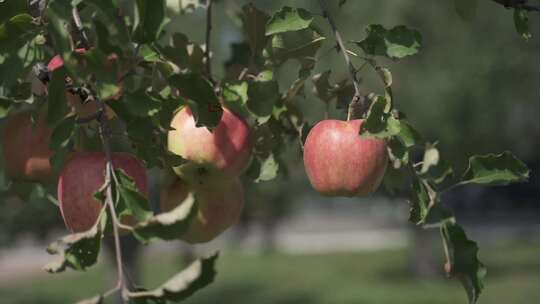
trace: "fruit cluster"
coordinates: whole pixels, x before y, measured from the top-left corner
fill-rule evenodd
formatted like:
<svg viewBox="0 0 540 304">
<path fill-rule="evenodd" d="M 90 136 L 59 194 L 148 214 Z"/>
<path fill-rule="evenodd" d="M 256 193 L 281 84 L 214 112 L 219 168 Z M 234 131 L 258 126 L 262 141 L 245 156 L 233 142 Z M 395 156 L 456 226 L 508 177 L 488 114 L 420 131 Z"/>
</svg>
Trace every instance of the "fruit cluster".
<svg viewBox="0 0 540 304">
<path fill-rule="evenodd" d="M 169 212 L 182 204 L 191 192 L 197 201 L 197 212 L 186 233 L 180 238 L 190 243 L 199 243 L 211 241 L 239 220 L 244 204 L 244 190 L 239 177 L 248 167 L 252 158 L 253 140 L 248 122 L 225 107 L 218 125 L 211 130 L 198 124 L 189 106 L 182 106 L 173 116 L 168 134 L 168 150 L 184 159 L 185 163 L 173 168 L 176 176 L 163 185 L 160 204 L 161 212 Z M 93 196 L 105 182 L 106 155 L 102 152 L 92 152 L 75 149 L 68 157 L 61 172 L 57 175 L 52 168 L 49 160 L 54 152 L 49 149 L 52 132 L 46 121 L 46 113 L 40 113 L 33 123 L 31 112 L 22 111 L 10 116 L 4 128 L 3 145 L 6 171 L 12 179 L 44 183 L 57 182 L 58 199 L 61 213 L 67 227 L 72 232 L 82 232 L 91 228 L 95 223 L 102 209 L 102 204 Z M 336 120 L 324 120 L 317 124 L 308 134 L 304 150 L 304 163 L 307 175 L 313 187 L 320 193 L 327 196 L 365 196 L 377 189 L 384 175 L 388 160 L 385 140 L 362 138 L 359 133 L 363 120 L 340 121 Z M 111 155 L 113 168 L 122 170 L 132 178 L 141 195 L 148 197 L 148 184 L 145 166 L 132 153 L 116 152 Z M 90 116 L 99 110 L 95 103 L 84 103 L 76 93 L 66 92 L 66 99 L 73 112 L 80 117 Z M 57 55 L 47 64 L 50 72 L 63 66 L 62 59 Z M 115 119 L 115 113 L 107 107 L 106 119 Z M 133 218 L 124 218 L 122 222 L 129 225 Z M 109 62 L 112 69 L 114 57 Z M 77 49 L 80 54 L 86 51 Z"/>
</svg>

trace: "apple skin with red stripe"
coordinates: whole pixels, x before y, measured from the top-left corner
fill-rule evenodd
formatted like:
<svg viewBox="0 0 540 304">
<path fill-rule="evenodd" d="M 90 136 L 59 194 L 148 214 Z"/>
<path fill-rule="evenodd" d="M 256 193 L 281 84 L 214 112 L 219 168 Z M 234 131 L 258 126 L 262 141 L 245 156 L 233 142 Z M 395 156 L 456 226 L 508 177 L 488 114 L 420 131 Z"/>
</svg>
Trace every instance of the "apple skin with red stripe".
<svg viewBox="0 0 540 304">
<path fill-rule="evenodd" d="M 94 197 L 94 193 L 98 191 L 104 183 L 105 179 L 106 157 L 104 152 L 77 152 L 67 161 L 60 175 L 57 190 L 60 210 L 67 228 L 72 232 L 81 232 L 89 230 L 96 222 L 103 205 Z M 121 169 L 134 180 L 139 192 L 148 198 L 148 185 L 146 169 L 142 163 L 135 157 L 128 153 L 116 152 L 112 154 L 112 160 L 113 166 L 116 170 Z"/>
<path fill-rule="evenodd" d="M 203 126 L 197 127 L 193 114 L 188 107 L 183 107 L 174 117 L 171 123 L 172 130 L 168 134 L 168 147 L 169 151 L 189 161 L 185 164 L 174 168 L 177 175 L 191 185 L 213 184 L 220 183 L 222 180 L 236 178 L 246 170 L 250 162 L 253 144 L 249 127 L 245 120 L 227 109 L 223 109 L 223 114 L 219 123 L 212 131 Z"/>
<path fill-rule="evenodd" d="M 348 197 L 361 196 L 366 196 L 374 192 L 379 186 L 383 179 L 388 161 L 386 145 L 385 141 L 381 139 L 361 137 L 359 133 L 363 120 L 358 119 L 349 121 L 333 120 L 324 120 L 315 125 L 308 134 L 304 147 L 304 164 L 307 175 L 314 189 L 322 195 L 331 197 L 340 196 Z"/>
</svg>

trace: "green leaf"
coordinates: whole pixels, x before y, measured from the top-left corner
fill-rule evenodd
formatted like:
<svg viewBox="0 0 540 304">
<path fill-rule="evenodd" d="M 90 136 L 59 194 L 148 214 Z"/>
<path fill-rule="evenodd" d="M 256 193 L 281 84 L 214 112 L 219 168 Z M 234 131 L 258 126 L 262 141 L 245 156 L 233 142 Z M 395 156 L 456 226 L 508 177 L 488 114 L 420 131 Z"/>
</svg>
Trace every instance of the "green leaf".
<svg viewBox="0 0 540 304">
<path fill-rule="evenodd" d="M 311 74 L 312 71 L 315 66 L 316 61 L 312 58 L 304 58 L 300 60 L 301 65 L 299 70 L 297 79 L 293 82 L 287 91 L 283 94 L 282 98 L 283 102 L 287 102 L 296 97 L 301 97 L 305 98 L 305 83 Z"/>
<path fill-rule="evenodd" d="M 168 301 L 179 302 L 189 297 L 199 290 L 207 286 L 213 282 L 216 275 L 215 264 L 218 257 L 218 252 L 208 257 L 199 259 L 191 264 L 189 267 L 171 278 L 161 286 L 153 290 L 148 291 L 128 292 L 128 296 L 130 299 L 135 301 L 139 300 Z"/>
<path fill-rule="evenodd" d="M 56 54 L 58 54 L 64 59 L 64 63 L 68 62 L 71 54 L 71 39 L 68 31 L 66 25 L 71 22 L 71 11 L 72 7 L 68 1 L 54 0 L 49 2 L 46 12 L 48 23 L 48 32 L 51 37 L 53 46 Z"/>
<path fill-rule="evenodd" d="M 305 29 L 309 27 L 313 20 L 312 14 L 308 11 L 304 9 L 300 8 L 293 8 L 285 6 L 281 8 L 281 10 L 273 14 L 273 15 L 266 25 L 266 34 L 267 36 L 285 32 L 294 31 Z"/>
<path fill-rule="evenodd" d="M 125 99 L 128 103 L 127 106 L 130 113 L 135 116 L 144 117 L 152 116 L 158 113 L 160 109 L 161 104 L 160 100 L 148 94 L 145 88 L 141 88 L 134 92 L 128 92 Z"/>
<path fill-rule="evenodd" d="M 201 75 L 196 73 L 186 73 L 184 74 L 176 74 L 170 77 L 169 78 L 169 82 L 179 90 L 181 95 L 194 102 L 189 103 L 190 108 L 193 113 L 197 126 L 205 126 L 209 128 L 215 127 L 221 119 L 222 111 L 217 97 L 215 94 L 212 84 L 205 78 Z"/>
<path fill-rule="evenodd" d="M 452 212 L 446 207 L 440 201 L 438 196 L 435 197 L 434 203 L 429 206 L 427 213 L 422 221 L 423 227 L 426 228 L 440 227 L 444 225 L 449 222 L 454 222 L 455 218 Z"/>
<path fill-rule="evenodd" d="M 530 171 L 528 167 L 524 163 L 509 152 L 504 152 L 498 155 L 492 154 L 481 156 L 474 156 L 469 159 L 469 166 L 459 184 L 468 184 L 472 183 L 482 185 L 507 185 L 513 183 L 524 182 L 529 179 Z"/>
<path fill-rule="evenodd" d="M 525 40 L 529 40 L 532 36 L 532 35 L 529 30 L 529 23 L 528 14 L 526 10 L 520 9 L 515 9 L 514 12 L 514 19 L 515 27 L 517 31 Z"/>
<path fill-rule="evenodd" d="M 478 0 L 454 0 L 455 7 L 458 14 L 463 20 L 468 21 L 472 21 L 476 15 L 476 13 L 478 5 Z"/>
<path fill-rule="evenodd" d="M 399 120 L 400 124 L 400 131 L 398 135 L 397 136 L 403 143 L 407 148 L 410 148 L 417 145 L 422 142 L 422 137 L 419 132 L 415 129 L 407 122 L 403 120 Z"/>
<path fill-rule="evenodd" d="M 242 20 L 243 30 L 252 53 L 252 56 L 258 56 L 267 44 L 268 38 L 265 33 L 266 31 L 266 25 L 270 17 L 269 15 L 264 12 L 259 10 L 251 3 L 242 6 Z"/>
<path fill-rule="evenodd" d="M 150 43 L 155 41 L 163 30 L 165 26 L 170 20 L 165 14 L 165 10 L 166 4 L 164 0 L 137 0 L 137 13 L 135 14 L 133 38 L 135 42 L 142 43 Z"/>
<path fill-rule="evenodd" d="M 326 38 L 321 36 L 319 33 L 311 29 L 300 30 L 302 31 L 291 32 L 287 32 L 275 35 L 272 37 L 271 46 L 268 56 L 278 64 L 280 64 L 290 59 L 295 59 L 314 58 L 317 52 Z"/>
<path fill-rule="evenodd" d="M 236 113 L 245 117 L 249 115 L 246 104 L 248 100 L 248 83 L 244 81 L 239 83 L 225 83 L 223 86 L 223 102 L 225 107 Z"/>
<path fill-rule="evenodd" d="M 121 202 L 126 209 L 121 215 L 128 214 L 133 215 L 137 221 L 145 221 L 149 219 L 153 214 L 150 208 L 148 200 L 139 192 L 137 187 L 135 183 L 131 177 L 126 174 L 123 170 L 119 169 L 115 171 L 119 184 L 116 185 L 116 189 L 119 194 Z"/>
<path fill-rule="evenodd" d="M 450 221 L 454 221 L 454 217 L 451 211 L 444 206 L 441 202 L 438 193 L 433 190 L 427 181 L 414 175 L 413 179 L 411 196 L 409 201 L 410 205 L 410 210 L 409 221 L 417 225 L 421 225 L 425 228 L 439 227 Z"/>
<path fill-rule="evenodd" d="M 453 169 L 445 160 L 441 159 L 439 150 L 433 145 L 427 143 L 424 155 L 422 165 L 419 176 L 427 180 L 433 181 L 438 184 L 442 183 L 446 178 L 453 175 Z"/>
<path fill-rule="evenodd" d="M 75 133 L 76 127 L 76 120 L 75 116 L 69 116 L 61 121 L 54 129 L 52 133 L 51 138 L 49 145 L 49 149 L 55 150 L 61 148 L 67 147 L 71 141 L 72 137 Z"/>
<path fill-rule="evenodd" d="M 393 168 L 400 169 L 404 165 L 409 163 L 409 149 L 395 136 L 390 138 L 387 142 L 387 146 L 389 151 L 390 160 L 392 161 Z"/>
<path fill-rule="evenodd" d="M 159 54 L 147 44 L 144 44 L 143 46 L 142 44 L 139 50 L 139 53 L 144 60 L 144 61 L 151 62 L 158 62 L 161 60 Z"/>
<path fill-rule="evenodd" d="M 327 70 L 327 71 L 317 74 L 312 77 L 313 83 L 314 85 L 313 90 L 316 96 L 327 104 L 329 102 L 335 97 L 334 88 L 330 83 L 329 78 L 330 78 L 331 70 Z"/>
<path fill-rule="evenodd" d="M 149 218 L 145 221 L 137 224 L 134 230 L 134 235 L 141 241 L 146 242 L 152 239 L 173 240 L 177 239 L 183 235 L 187 230 L 193 217 L 197 214 L 197 205 L 194 195 L 190 193 L 184 201 L 179 204 L 176 208 L 168 212 L 159 214 Z"/>
<path fill-rule="evenodd" d="M 276 160 L 273 153 L 270 153 L 268 157 L 264 159 L 254 159 L 252 166 L 248 171 L 250 176 L 254 177 L 255 183 L 258 183 L 268 181 L 275 179 L 278 175 L 279 169 L 280 168 L 279 164 Z"/>
<path fill-rule="evenodd" d="M 470 304 L 476 303 L 484 287 L 483 280 L 487 272 L 486 267 L 478 260 L 478 245 L 473 241 L 468 239 L 463 229 L 454 222 L 450 221 L 441 227 L 441 232 L 446 251 L 448 252 L 448 260 L 445 266 L 446 271 L 451 275 L 458 278 L 466 290 Z"/>
<path fill-rule="evenodd" d="M 4 99 L 0 97 L 0 119 L 6 117 L 11 107 L 12 103 L 10 100 Z"/>
<path fill-rule="evenodd" d="M 72 0 L 74 5 L 81 3 L 91 8 L 94 13 L 93 18 L 99 19 L 103 24 L 107 26 L 107 30 L 109 35 L 109 42 L 110 42 L 124 49 L 129 49 L 132 44 L 130 40 L 131 36 L 127 28 L 127 24 L 123 18 L 118 18 L 118 10 L 120 9 L 118 5 L 119 1 L 99 0 Z"/>
<path fill-rule="evenodd" d="M 103 220 L 97 223 L 89 230 L 85 232 L 71 234 L 51 244 L 47 249 L 48 254 L 60 255 L 60 260 L 47 264 L 44 268 L 47 272 L 54 273 L 62 272 L 67 268 L 71 268 L 75 270 L 82 271 L 96 263 L 100 248 L 101 240 L 103 236 Z M 103 214 L 103 218 L 107 215 Z"/>
<path fill-rule="evenodd" d="M 202 73 L 204 70 L 204 52 L 200 45 L 190 41 L 187 36 L 181 33 L 174 33 L 171 38 L 169 45 L 161 49 L 161 53 L 163 54 L 175 64 L 182 69 L 188 69 L 194 73 Z"/>
<path fill-rule="evenodd" d="M 66 94 L 65 81 L 66 71 L 64 66 L 53 71 L 52 75 L 51 80 L 48 86 L 48 103 L 47 120 L 49 125 L 53 125 L 59 121 L 67 114 L 68 110 L 66 98 Z"/>
<path fill-rule="evenodd" d="M 417 225 L 422 224 L 425 218 L 428 213 L 428 209 L 431 203 L 431 199 L 428 192 L 428 189 L 422 181 L 418 178 L 414 178 L 412 183 L 411 190 L 411 196 L 409 201 L 410 207 L 409 221 Z"/>
<path fill-rule="evenodd" d="M 22 14 L 28 11 L 27 4 L 25 1 L 13 0 L 8 0 L 6 1 L 1 1 L 0 4 L 0 24 L 3 23 L 8 20 L 12 17 L 19 14 Z"/>
<path fill-rule="evenodd" d="M 13 51 L 14 49 L 18 49 L 33 39 L 37 33 L 38 28 L 34 22 L 32 17 L 27 14 L 20 14 L 10 18 L 10 19 L 3 23 L 0 23 L 0 51 Z M 17 2 L 12 0 L 11 0 L 13 2 Z"/>
<path fill-rule="evenodd" d="M 249 82 L 247 94 L 248 96 L 247 107 L 252 113 L 258 117 L 267 117 L 271 115 L 274 106 L 280 97 L 278 83 L 277 81 L 273 79 L 273 73 L 270 71 L 263 71 L 253 80 Z"/>
<path fill-rule="evenodd" d="M 367 27 L 367 37 L 363 40 L 355 43 L 368 55 L 383 56 L 394 59 L 398 59 L 417 54 L 422 45 L 422 38 L 420 33 L 416 30 L 410 29 L 404 26 L 398 26 L 388 30 L 381 25 L 374 24 Z"/>
<path fill-rule="evenodd" d="M 93 22 L 95 29 L 97 42 L 96 44 L 99 49 L 107 54 L 121 54 L 122 52 L 121 48 L 118 45 L 118 41 L 115 41 L 113 37 L 112 40 L 107 27 L 107 26 L 97 19 L 96 18 Z"/>
<path fill-rule="evenodd" d="M 389 113 L 391 104 L 390 100 L 382 96 L 376 96 L 371 106 L 367 117 L 361 127 L 360 134 L 365 137 L 388 138 L 400 134 L 401 128 L 401 122 Z"/>
</svg>

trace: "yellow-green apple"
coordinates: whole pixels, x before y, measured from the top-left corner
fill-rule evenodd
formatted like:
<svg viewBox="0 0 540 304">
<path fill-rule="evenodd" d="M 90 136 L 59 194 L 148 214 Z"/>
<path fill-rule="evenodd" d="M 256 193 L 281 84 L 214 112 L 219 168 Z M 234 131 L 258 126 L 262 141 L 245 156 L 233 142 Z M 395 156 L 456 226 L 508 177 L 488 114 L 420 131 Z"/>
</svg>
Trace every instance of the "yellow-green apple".
<svg viewBox="0 0 540 304">
<path fill-rule="evenodd" d="M 197 202 L 198 210 L 196 215 L 192 220 L 188 229 L 181 239 L 189 243 L 201 243 L 208 242 L 214 239 L 238 221 L 244 205 L 244 195 L 243 186 L 237 178 L 232 180 L 207 187 L 190 187 L 181 180 L 179 180 L 163 188 L 161 192 L 161 208 L 163 212 L 172 210 L 184 201 L 189 193 L 192 192 Z"/>
<path fill-rule="evenodd" d="M 359 133 L 363 120 L 358 119 L 349 121 L 331 120 L 324 120 L 315 125 L 308 134 L 304 147 L 304 165 L 309 179 L 315 190 L 326 196 L 365 196 L 375 191 L 379 186 L 384 176 L 388 160 L 385 140 L 380 139 L 360 137 Z"/>
<path fill-rule="evenodd" d="M 4 129 L 2 141 L 4 164 L 7 174 L 10 178 L 17 180 L 46 183 L 55 180 L 55 175 L 50 164 L 49 159 L 54 153 L 49 149 L 50 138 L 53 131 L 47 126 L 46 116 L 42 113 L 38 116 L 35 123 L 32 122 L 32 115 L 30 111 L 23 111 L 10 116 L 7 121 Z"/>
<path fill-rule="evenodd" d="M 76 152 L 66 163 L 60 175 L 57 191 L 60 208 L 64 221 L 68 229 L 72 232 L 80 232 L 88 230 L 94 225 L 99 215 L 103 205 L 94 197 L 94 193 L 97 192 L 104 183 L 105 179 L 106 158 L 104 152 Z M 140 193 L 148 197 L 146 168 L 137 158 L 132 155 L 127 153 L 118 152 L 112 154 L 112 162 L 115 169 L 121 169 L 133 179 Z"/>
<path fill-rule="evenodd" d="M 168 134 L 168 150 L 190 161 L 185 164 L 175 168 L 175 172 L 190 185 L 206 183 L 211 184 L 217 183 L 221 180 L 235 178 L 245 171 L 251 159 L 252 143 L 249 127 L 243 118 L 224 108 L 221 120 L 212 132 L 206 127 L 197 127 L 192 113 L 189 107 L 183 107 L 174 117 L 171 123 L 172 130 Z"/>
</svg>

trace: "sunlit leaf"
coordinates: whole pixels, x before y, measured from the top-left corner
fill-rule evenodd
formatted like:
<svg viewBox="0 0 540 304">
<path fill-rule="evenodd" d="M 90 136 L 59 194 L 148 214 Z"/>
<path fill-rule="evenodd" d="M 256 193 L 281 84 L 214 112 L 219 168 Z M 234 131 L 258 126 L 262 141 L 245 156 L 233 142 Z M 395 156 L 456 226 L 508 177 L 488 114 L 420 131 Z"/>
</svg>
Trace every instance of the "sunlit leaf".
<svg viewBox="0 0 540 304">
<path fill-rule="evenodd" d="M 63 272 L 67 268 L 82 271 L 96 263 L 100 248 L 101 240 L 103 236 L 102 220 L 94 225 L 91 229 L 85 232 L 70 234 L 51 244 L 47 249 L 48 253 L 61 256 L 59 260 L 48 264 L 43 268 L 48 272 L 53 273 Z M 104 213 L 102 217 L 106 216 Z"/>
<path fill-rule="evenodd" d="M 473 304 L 477 302 L 480 294 L 484 288 L 483 284 L 483 280 L 487 272 L 486 267 L 478 260 L 478 245 L 473 241 L 468 239 L 463 229 L 454 222 L 450 221 L 441 227 L 441 231 L 445 245 L 445 248 L 449 254 L 447 264 L 444 266 L 448 274 L 460 280 L 466 291 L 469 299 L 469 303 Z"/>
<path fill-rule="evenodd" d="M 200 74 L 192 73 L 186 73 L 182 74 L 175 74 L 169 78 L 169 82 L 174 86 L 179 89 L 181 96 L 193 101 L 190 105 L 190 108 L 194 115 L 197 126 L 205 126 L 211 128 L 215 127 L 221 119 L 222 111 L 216 95 L 213 88 L 212 84 Z"/>
<path fill-rule="evenodd" d="M 123 204 L 128 212 L 128 214 L 133 215 L 137 221 L 144 221 L 150 218 L 153 214 L 150 208 L 148 200 L 139 192 L 137 187 L 135 183 L 131 177 L 127 175 L 122 169 L 114 171 L 118 179 L 118 183 L 116 186 L 116 191 L 118 191 L 120 199 L 120 203 Z"/>
<path fill-rule="evenodd" d="M 216 275 L 215 267 L 215 263 L 218 257 L 218 253 L 216 253 L 206 258 L 202 258 L 194 262 L 187 268 L 171 278 L 161 286 L 153 290 L 147 291 L 129 292 L 128 297 L 133 300 L 173 301 L 176 302 L 181 301 L 189 297 L 199 290 L 213 282 Z"/>
<path fill-rule="evenodd" d="M 422 45 L 422 38 L 418 30 L 410 29 L 404 26 L 398 26 L 388 30 L 381 25 L 375 24 L 367 26 L 367 37 L 363 40 L 355 43 L 368 55 L 384 56 L 389 58 L 398 59 L 417 54 Z"/>
<path fill-rule="evenodd" d="M 304 9 L 300 8 L 294 8 L 285 6 L 281 8 L 281 10 L 273 14 L 273 15 L 266 25 L 266 35 L 272 35 L 285 32 L 292 31 L 296 31 L 308 28 L 313 20 L 312 14 L 308 11 Z"/>
<path fill-rule="evenodd" d="M 197 207 L 196 200 L 193 194 L 189 194 L 186 199 L 182 202 L 174 209 L 168 212 L 159 214 L 149 218 L 146 221 L 139 223 L 135 226 L 134 235 L 142 241 L 146 242 L 152 239 L 174 240 L 184 235 L 189 227 L 191 220 L 197 212 Z"/>
<path fill-rule="evenodd" d="M 500 154 L 490 154 L 482 156 L 474 156 L 469 159 L 469 166 L 464 175 L 460 184 L 471 184 L 469 183 L 484 185 L 507 185 L 513 183 L 523 182 L 529 180 L 530 170 L 524 163 L 509 152 L 504 152 Z"/>
</svg>

